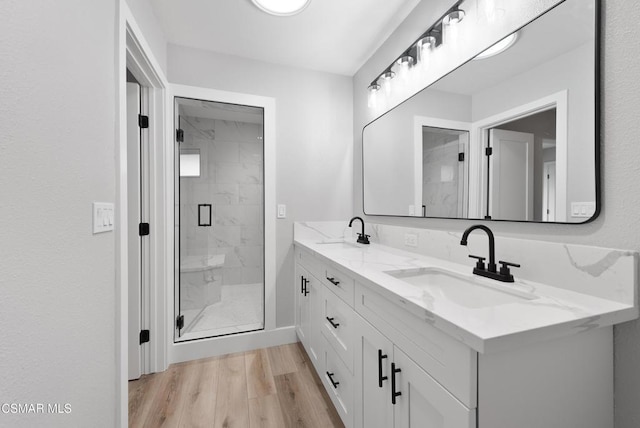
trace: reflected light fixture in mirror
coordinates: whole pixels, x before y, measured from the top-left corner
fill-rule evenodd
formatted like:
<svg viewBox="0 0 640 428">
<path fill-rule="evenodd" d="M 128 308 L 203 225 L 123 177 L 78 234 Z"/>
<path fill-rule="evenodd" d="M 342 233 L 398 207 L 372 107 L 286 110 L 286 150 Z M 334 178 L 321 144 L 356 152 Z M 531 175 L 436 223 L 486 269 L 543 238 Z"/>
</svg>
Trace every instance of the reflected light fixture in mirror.
<svg viewBox="0 0 640 428">
<path fill-rule="evenodd" d="M 515 32 L 506 37 L 489 48 L 477 55 L 473 60 L 479 60 L 491 57 L 499 54 L 505 51 L 515 44 L 519 34 Z"/>
<path fill-rule="evenodd" d="M 501 17 L 505 14 L 505 8 L 504 10 L 503 0 L 484 0 L 481 5 L 485 19 L 490 24 L 494 23 Z"/>
<path fill-rule="evenodd" d="M 309 4 L 311 0 L 251 0 L 261 10 L 269 14 L 277 16 L 290 16 L 295 15 L 303 11 Z"/>
</svg>

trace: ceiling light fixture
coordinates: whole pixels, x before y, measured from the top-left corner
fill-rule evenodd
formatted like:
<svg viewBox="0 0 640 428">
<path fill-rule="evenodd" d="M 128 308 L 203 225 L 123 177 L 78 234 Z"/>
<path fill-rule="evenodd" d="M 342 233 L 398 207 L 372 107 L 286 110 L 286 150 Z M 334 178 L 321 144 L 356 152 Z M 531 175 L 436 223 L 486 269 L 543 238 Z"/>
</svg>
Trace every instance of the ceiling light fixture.
<svg viewBox="0 0 640 428">
<path fill-rule="evenodd" d="M 295 15 L 303 11 L 309 4 L 311 0 L 251 0 L 261 10 L 272 15 L 279 16 L 290 16 Z"/>
<path fill-rule="evenodd" d="M 475 60 L 485 59 L 499 54 L 505 51 L 516 43 L 518 36 L 518 32 L 511 34 L 487 49 L 476 56 L 474 59 Z"/>
</svg>

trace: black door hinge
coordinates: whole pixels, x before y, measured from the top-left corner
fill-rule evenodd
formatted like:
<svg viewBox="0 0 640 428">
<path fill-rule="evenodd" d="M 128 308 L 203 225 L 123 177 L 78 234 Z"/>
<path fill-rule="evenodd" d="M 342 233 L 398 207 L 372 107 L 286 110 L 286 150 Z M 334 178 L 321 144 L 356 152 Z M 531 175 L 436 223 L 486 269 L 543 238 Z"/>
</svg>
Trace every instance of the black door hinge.
<svg viewBox="0 0 640 428">
<path fill-rule="evenodd" d="M 184 142 L 184 131 L 181 129 L 177 129 L 176 132 L 176 141 L 179 142 Z"/>
<path fill-rule="evenodd" d="M 465 154 L 466 153 L 462 152 L 458 154 L 458 161 L 460 162 L 464 162 L 465 158 Z"/>
<path fill-rule="evenodd" d="M 149 117 L 145 115 L 140 115 L 138 116 L 139 120 L 139 127 L 145 129 L 149 127 Z"/>
<path fill-rule="evenodd" d="M 139 340 L 140 338 L 140 343 L 141 345 L 150 341 L 150 331 L 148 330 L 141 330 Z"/>
<path fill-rule="evenodd" d="M 486 157 L 487 156 L 491 156 L 493 152 L 492 148 L 491 147 L 487 147 L 485 150 Z"/>
<path fill-rule="evenodd" d="M 177 317 L 176 322 L 176 327 L 177 329 L 181 329 L 184 328 L 184 317 L 185 316 L 181 315 Z"/>
<path fill-rule="evenodd" d="M 140 223 L 139 226 L 139 236 L 145 236 L 149 235 L 150 231 L 150 227 L 149 223 Z"/>
</svg>

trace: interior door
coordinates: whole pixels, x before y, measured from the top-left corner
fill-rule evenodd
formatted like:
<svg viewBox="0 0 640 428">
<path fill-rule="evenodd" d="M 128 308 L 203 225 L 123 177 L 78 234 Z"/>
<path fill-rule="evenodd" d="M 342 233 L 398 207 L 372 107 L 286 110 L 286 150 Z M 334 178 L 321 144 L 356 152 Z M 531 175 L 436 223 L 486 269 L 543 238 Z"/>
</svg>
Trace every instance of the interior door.
<svg viewBox="0 0 640 428">
<path fill-rule="evenodd" d="M 552 222 L 556 221 L 556 162 L 544 162 L 543 191 L 543 210 L 542 217 L 544 221 Z"/>
<path fill-rule="evenodd" d="M 141 102 L 141 86 L 136 83 L 127 83 L 127 146 L 128 220 L 129 228 L 128 251 L 128 350 L 129 358 L 128 371 L 130 380 L 139 378 L 142 373 L 142 352 L 140 344 L 139 335 L 142 328 L 141 305 L 142 299 L 141 290 L 141 240 L 137 232 L 140 215 L 140 151 L 141 135 L 138 120 Z"/>
<path fill-rule="evenodd" d="M 489 146 L 492 150 L 489 160 L 489 184 L 488 213 L 493 219 L 516 220 L 528 221 L 533 219 L 534 208 L 533 203 L 533 196 L 534 138 L 533 134 L 497 129 L 490 129 L 489 134 Z"/>
</svg>

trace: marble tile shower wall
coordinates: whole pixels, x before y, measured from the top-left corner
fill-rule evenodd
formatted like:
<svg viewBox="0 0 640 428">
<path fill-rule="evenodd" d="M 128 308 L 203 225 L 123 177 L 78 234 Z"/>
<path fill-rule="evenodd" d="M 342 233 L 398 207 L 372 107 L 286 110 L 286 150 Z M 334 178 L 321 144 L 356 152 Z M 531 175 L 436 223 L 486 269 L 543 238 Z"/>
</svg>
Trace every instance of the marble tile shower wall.
<svg viewBox="0 0 640 428">
<path fill-rule="evenodd" d="M 225 254 L 224 267 L 214 275 L 222 275 L 222 285 L 263 283 L 263 160 L 262 125 L 258 124 L 188 117 L 182 117 L 185 140 L 180 149 L 199 149 L 201 158 L 201 177 L 181 178 L 181 244 L 187 256 L 197 256 Z M 212 204 L 212 227 L 198 226 L 198 204 Z"/>
</svg>

